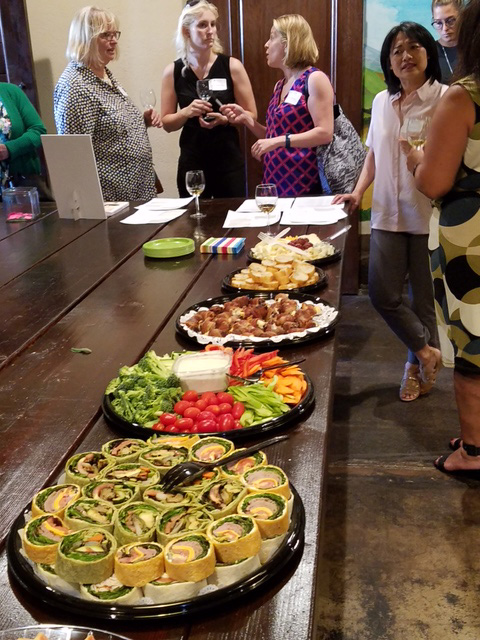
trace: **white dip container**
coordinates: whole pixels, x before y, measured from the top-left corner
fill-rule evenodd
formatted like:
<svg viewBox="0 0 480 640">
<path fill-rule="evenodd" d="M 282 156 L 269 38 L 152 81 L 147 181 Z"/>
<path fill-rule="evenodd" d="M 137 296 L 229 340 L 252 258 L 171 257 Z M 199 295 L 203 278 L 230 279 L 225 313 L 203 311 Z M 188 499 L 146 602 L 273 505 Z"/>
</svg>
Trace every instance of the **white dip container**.
<svg viewBox="0 0 480 640">
<path fill-rule="evenodd" d="M 178 357 L 175 361 L 172 369 L 174 374 L 180 379 L 181 387 L 183 391 L 194 390 L 200 393 L 207 391 L 217 392 L 225 390 L 229 385 L 227 375 L 230 369 L 232 358 L 231 354 L 220 351 L 210 351 L 183 355 Z"/>
</svg>

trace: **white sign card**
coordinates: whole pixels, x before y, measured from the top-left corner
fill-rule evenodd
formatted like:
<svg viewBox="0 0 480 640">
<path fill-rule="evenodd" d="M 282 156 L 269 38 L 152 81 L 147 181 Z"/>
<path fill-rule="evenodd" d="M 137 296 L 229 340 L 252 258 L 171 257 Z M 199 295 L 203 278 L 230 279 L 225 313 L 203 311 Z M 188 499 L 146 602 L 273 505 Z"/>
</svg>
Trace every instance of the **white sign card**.
<svg viewBox="0 0 480 640">
<path fill-rule="evenodd" d="M 60 217 L 74 219 L 102 219 L 107 218 L 90 135 L 58 135 L 48 134 L 41 136 L 53 193 Z"/>
</svg>

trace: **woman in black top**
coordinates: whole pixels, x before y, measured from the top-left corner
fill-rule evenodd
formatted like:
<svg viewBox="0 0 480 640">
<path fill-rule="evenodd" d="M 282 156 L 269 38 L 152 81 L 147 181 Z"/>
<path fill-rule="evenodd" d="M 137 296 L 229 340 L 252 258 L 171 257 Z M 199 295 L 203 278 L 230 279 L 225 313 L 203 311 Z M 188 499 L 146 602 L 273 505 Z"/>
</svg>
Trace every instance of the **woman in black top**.
<svg viewBox="0 0 480 640">
<path fill-rule="evenodd" d="M 179 20 L 176 41 L 180 57 L 165 68 L 162 86 L 162 120 L 164 128 L 168 133 L 182 128 L 180 139 L 180 155 L 177 174 L 177 185 L 180 196 L 186 197 L 185 175 L 188 170 L 200 169 L 204 171 L 206 184 L 203 197 L 228 197 L 245 196 L 245 173 L 243 156 L 240 148 L 238 132 L 218 110 L 222 103 L 238 102 L 256 118 L 256 106 L 249 78 L 241 62 L 234 58 L 222 54 L 222 47 L 217 35 L 218 8 L 205 0 L 192 1 L 184 7 Z M 196 82 L 204 79 L 209 79 L 209 88 L 215 95 L 209 102 L 201 99 L 197 96 Z M 208 113 L 208 120 L 203 119 Z"/>
<path fill-rule="evenodd" d="M 456 64 L 457 56 L 457 23 L 460 11 L 463 4 L 463 0 L 432 0 L 432 26 L 440 33 L 440 38 L 436 42 L 442 76 L 441 77 L 442 83 L 449 84 Z"/>
</svg>

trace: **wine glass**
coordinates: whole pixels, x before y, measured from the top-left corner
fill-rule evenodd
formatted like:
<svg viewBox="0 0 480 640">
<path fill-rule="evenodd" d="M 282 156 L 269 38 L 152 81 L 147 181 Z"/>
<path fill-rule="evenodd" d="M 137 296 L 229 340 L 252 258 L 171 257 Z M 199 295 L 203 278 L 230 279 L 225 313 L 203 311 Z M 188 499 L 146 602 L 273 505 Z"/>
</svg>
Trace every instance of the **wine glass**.
<svg viewBox="0 0 480 640">
<path fill-rule="evenodd" d="M 209 101 L 213 94 L 212 90 L 210 88 L 209 82 L 208 78 L 203 80 L 198 80 L 196 83 L 196 87 L 197 93 L 200 98 L 205 101 Z M 202 119 L 207 122 L 215 119 L 206 114 L 203 114 Z"/>
<path fill-rule="evenodd" d="M 141 102 L 145 109 L 153 109 L 156 104 L 156 96 L 154 90 L 150 88 L 145 88 L 140 91 L 140 96 Z"/>
<path fill-rule="evenodd" d="M 202 170 L 192 170 L 186 172 L 186 189 L 190 194 L 195 196 L 196 209 L 196 213 L 189 216 L 196 219 L 206 217 L 205 214 L 201 213 L 199 207 L 199 195 L 204 191 L 205 185 L 205 179 L 204 174 Z"/>
<path fill-rule="evenodd" d="M 407 120 L 406 127 L 407 141 L 415 150 L 422 150 L 426 140 L 427 132 L 430 122 L 429 116 L 424 118 L 410 118 Z"/>
<path fill-rule="evenodd" d="M 278 200 L 278 195 L 276 186 L 273 184 L 261 184 L 256 186 L 255 193 L 255 201 L 257 206 L 263 213 L 267 213 L 267 235 L 272 235 L 270 231 L 270 213 L 274 210 Z"/>
</svg>

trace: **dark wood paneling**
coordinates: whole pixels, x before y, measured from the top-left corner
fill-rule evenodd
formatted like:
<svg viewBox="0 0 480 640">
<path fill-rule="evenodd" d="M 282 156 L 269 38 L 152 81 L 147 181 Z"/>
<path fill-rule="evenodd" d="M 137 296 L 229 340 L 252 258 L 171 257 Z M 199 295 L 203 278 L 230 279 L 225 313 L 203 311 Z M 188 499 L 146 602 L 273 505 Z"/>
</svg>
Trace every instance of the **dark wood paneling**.
<svg viewBox="0 0 480 640">
<path fill-rule="evenodd" d="M 337 73 L 337 100 L 359 133 L 362 127 L 363 57 L 363 10 L 364 0 L 351 0 L 347 1 L 338 1 Z"/>
<path fill-rule="evenodd" d="M 27 94 L 30 100 L 38 110 L 38 104 L 31 49 L 30 35 L 28 27 L 27 12 L 24 0 L 0 0 L 0 21 L 4 47 L 6 70 L 8 82 L 21 86 Z"/>
</svg>

